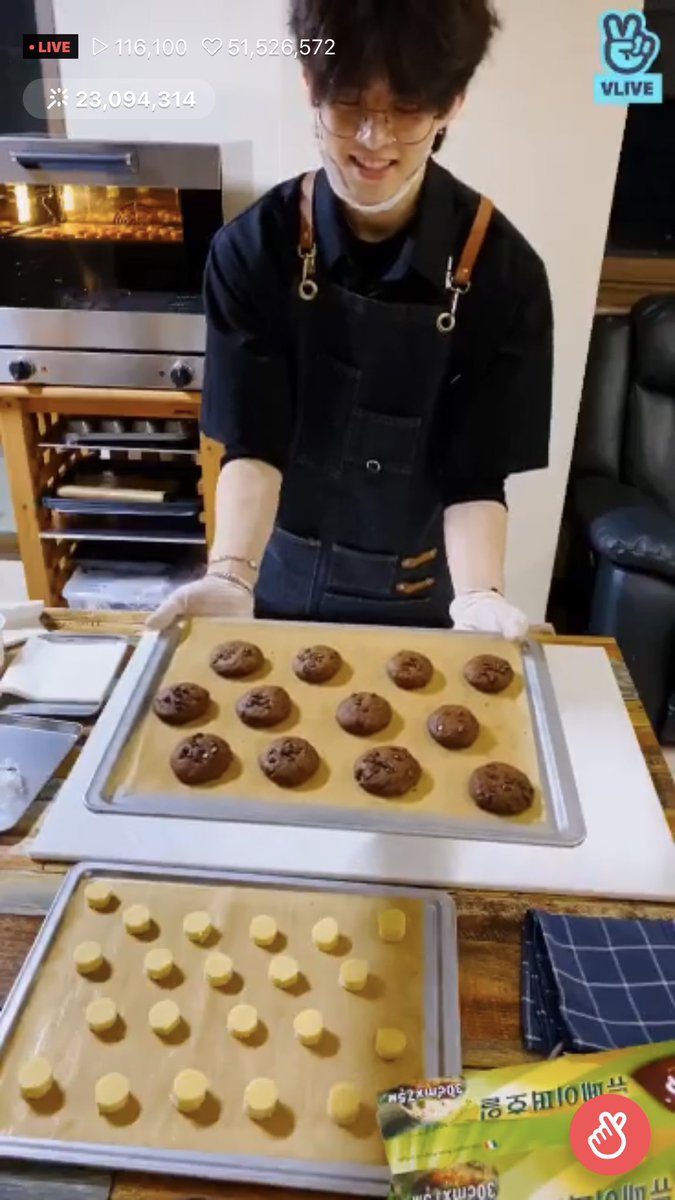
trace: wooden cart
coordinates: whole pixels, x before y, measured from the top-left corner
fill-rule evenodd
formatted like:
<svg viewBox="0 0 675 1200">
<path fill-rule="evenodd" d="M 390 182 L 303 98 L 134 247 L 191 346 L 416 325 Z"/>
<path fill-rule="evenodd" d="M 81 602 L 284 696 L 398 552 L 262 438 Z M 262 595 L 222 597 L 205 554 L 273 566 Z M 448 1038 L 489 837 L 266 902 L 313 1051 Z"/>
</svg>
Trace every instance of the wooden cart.
<svg viewBox="0 0 675 1200">
<path fill-rule="evenodd" d="M 0 385 L 0 442 L 3 446 L 16 522 L 19 552 L 24 568 L 29 597 L 52 606 L 64 605 L 62 590 L 72 572 L 73 539 L 49 540 L 44 537 L 50 518 L 41 503 L 42 496 L 55 487 L 60 477 L 86 452 L 75 446 L 65 453 L 40 446 L 63 418 L 79 417 L 179 419 L 198 423 L 201 395 L 193 392 L 63 387 L 31 385 Z M 201 474 L 198 487 L 203 500 L 206 545 L 210 544 L 213 534 L 214 496 L 223 450 L 219 444 L 200 435 L 197 459 Z"/>
</svg>

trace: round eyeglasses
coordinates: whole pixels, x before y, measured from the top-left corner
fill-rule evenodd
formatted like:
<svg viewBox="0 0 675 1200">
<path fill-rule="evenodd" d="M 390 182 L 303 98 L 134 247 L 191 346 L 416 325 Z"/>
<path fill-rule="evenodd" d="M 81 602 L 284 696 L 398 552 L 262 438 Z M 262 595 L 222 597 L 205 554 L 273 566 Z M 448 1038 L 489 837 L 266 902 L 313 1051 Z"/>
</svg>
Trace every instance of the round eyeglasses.
<svg viewBox="0 0 675 1200">
<path fill-rule="evenodd" d="M 423 142 L 432 131 L 435 118 L 433 114 L 415 109 L 394 108 L 385 110 L 368 109 L 358 103 L 342 102 L 331 102 L 319 106 L 319 116 L 324 129 L 333 136 L 340 138 L 351 139 L 357 136 L 366 122 L 375 118 L 385 121 L 390 134 L 395 141 L 401 144 L 417 144 Z"/>
</svg>

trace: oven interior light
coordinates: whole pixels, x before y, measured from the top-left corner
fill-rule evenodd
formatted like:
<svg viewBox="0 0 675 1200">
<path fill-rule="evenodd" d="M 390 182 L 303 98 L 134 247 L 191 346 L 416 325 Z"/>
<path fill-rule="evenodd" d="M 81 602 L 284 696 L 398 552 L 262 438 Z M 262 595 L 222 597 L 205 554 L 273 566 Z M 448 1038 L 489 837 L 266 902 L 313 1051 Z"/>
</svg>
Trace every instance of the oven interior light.
<svg viewBox="0 0 675 1200">
<path fill-rule="evenodd" d="M 72 213 L 75 209 L 75 196 L 73 187 L 70 185 L 64 185 L 62 191 L 62 199 L 63 209 L 65 212 Z"/>
<path fill-rule="evenodd" d="M 27 184 L 16 184 L 15 191 L 17 218 L 20 223 L 29 223 L 31 219 L 31 201 Z"/>
</svg>

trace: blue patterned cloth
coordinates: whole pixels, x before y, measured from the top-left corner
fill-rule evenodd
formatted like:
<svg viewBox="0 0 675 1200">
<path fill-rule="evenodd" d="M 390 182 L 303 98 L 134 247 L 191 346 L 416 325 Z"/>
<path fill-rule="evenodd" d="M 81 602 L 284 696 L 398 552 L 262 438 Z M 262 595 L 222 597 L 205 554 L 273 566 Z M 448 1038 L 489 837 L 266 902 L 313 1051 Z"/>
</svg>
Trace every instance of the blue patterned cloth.
<svg viewBox="0 0 675 1200">
<path fill-rule="evenodd" d="M 675 921 L 565 916 L 534 910 L 527 914 L 522 959 L 522 1019 L 526 1048 L 549 1056 L 557 1049 L 572 1052 L 607 1050 L 675 1039 Z"/>
</svg>

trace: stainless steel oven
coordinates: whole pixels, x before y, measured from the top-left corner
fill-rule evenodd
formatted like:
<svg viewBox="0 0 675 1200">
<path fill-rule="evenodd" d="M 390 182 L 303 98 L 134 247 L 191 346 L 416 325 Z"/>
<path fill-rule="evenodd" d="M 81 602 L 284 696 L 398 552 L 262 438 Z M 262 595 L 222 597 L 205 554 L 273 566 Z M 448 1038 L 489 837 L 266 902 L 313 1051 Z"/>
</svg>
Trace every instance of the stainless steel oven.
<svg viewBox="0 0 675 1200">
<path fill-rule="evenodd" d="M 0 138 L 0 383 L 18 381 L 49 385 L 200 389 L 202 381 L 205 327 L 202 303 L 202 278 L 210 241 L 223 219 L 220 151 L 215 145 L 98 143 L 45 137 Z"/>
</svg>

